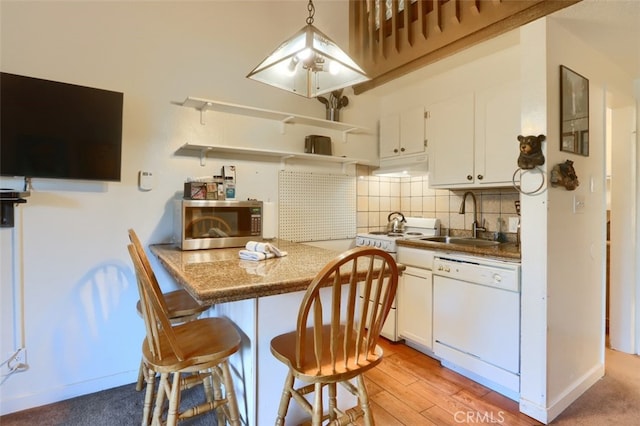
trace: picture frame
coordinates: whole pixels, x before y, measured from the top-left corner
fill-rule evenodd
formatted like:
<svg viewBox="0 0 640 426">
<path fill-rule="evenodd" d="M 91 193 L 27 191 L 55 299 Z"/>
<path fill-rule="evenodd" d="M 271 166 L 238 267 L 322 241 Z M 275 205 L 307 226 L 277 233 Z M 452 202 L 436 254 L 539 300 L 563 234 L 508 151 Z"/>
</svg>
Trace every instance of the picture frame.
<svg viewBox="0 0 640 426">
<path fill-rule="evenodd" d="M 576 150 L 576 134 L 574 133 L 566 133 L 562 135 L 561 144 L 561 150 L 567 152 L 575 152 Z"/>
<path fill-rule="evenodd" d="M 589 80 L 564 65 L 560 65 L 560 151 L 569 152 L 580 155 L 589 156 Z"/>
</svg>

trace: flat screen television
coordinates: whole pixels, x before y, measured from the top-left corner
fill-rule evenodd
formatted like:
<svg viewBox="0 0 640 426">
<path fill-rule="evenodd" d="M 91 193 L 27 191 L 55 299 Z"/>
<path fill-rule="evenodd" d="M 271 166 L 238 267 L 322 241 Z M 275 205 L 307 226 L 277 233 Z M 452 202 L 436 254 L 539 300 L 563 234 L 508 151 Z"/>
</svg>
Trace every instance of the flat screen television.
<svg viewBox="0 0 640 426">
<path fill-rule="evenodd" d="M 0 76 L 0 175 L 7 176 L 70 179 L 100 181 L 121 181 L 121 169 L 123 93 L 71 84 L 6 73 L 2 72 Z"/>
</svg>

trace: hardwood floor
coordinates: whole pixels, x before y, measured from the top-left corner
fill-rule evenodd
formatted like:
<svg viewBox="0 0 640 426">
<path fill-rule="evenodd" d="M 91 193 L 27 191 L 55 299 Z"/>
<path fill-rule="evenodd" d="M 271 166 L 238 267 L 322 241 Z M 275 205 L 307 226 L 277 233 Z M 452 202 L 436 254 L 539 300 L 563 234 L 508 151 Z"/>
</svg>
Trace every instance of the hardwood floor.
<svg viewBox="0 0 640 426">
<path fill-rule="evenodd" d="M 519 412 L 517 403 L 459 374 L 441 366 L 439 362 L 401 343 L 393 343 L 381 338 L 380 346 L 385 350 L 384 358 L 381 364 L 366 374 L 365 378 L 377 425 L 405 425 L 409 426 L 422 425 L 434 425 L 438 426 L 486 424 L 516 426 L 542 425 L 543 424 Z"/>
</svg>

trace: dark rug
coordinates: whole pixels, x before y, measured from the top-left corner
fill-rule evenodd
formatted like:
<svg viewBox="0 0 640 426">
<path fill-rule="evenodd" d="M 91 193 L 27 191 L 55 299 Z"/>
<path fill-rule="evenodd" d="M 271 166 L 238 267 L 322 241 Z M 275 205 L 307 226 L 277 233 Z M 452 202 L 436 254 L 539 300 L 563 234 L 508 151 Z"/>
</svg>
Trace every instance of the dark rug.
<svg viewBox="0 0 640 426">
<path fill-rule="evenodd" d="M 141 425 L 145 391 L 135 391 L 135 383 L 122 386 L 22 411 L 0 417 L 0 425 L 5 426 L 29 425 L 46 426 L 56 426 L 60 425 L 71 426 L 98 426 Z M 203 387 L 199 386 L 183 391 L 181 405 L 189 406 L 204 400 Z M 216 413 L 207 413 L 200 416 L 179 422 L 181 426 L 217 425 Z"/>
</svg>

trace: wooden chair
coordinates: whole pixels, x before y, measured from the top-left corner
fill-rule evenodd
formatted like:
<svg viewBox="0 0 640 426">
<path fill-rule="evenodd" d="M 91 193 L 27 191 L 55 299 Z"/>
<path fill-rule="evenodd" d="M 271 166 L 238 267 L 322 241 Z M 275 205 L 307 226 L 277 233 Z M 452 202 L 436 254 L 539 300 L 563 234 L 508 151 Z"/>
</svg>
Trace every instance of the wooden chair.
<svg viewBox="0 0 640 426">
<path fill-rule="evenodd" d="M 146 333 L 142 348 L 144 364 L 149 370 L 143 418 L 143 426 L 148 423 L 148 411 L 154 392 L 154 380 L 156 373 L 161 374 L 154 405 L 152 425 L 163 424 L 165 398 L 169 399 L 166 420 L 166 425 L 175 425 L 178 421 L 215 410 L 217 414 L 217 424 L 221 426 L 227 421 L 232 425 L 240 425 L 239 414 L 228 358 L 239 350 L 241 339 L 233 323 L 224 318 L 203 318 L 176 325 L 172 325 L 168 316 L 168 309 L 160 289 L 153 283 L 134 245 L 130 243 L 128 250 L 133 263 L 137 278 Z M 197 406 L 180 411 L 181 391 L 191 383 L 205 383 L 205 401 Z"/>
<path fill-rule="evenodd" d="M 312 418 L 312 425 L 321 425 L 323 421 L 328 419 L 330 425 L 343 425 L 350 424 L 363 415 L 366 426 L 374 424 L 364 380 L 363 373 L 379 364 L 383 354 L 377 343 L 381 330 L 395 296 L 398 280 L 398 268 L 392 256 L 381 250 L 368 247 L 357 247 L 342 254 L 327 264 L 316 276 L 308 288 L 301 303 L 297 320 L 296 330 L 276 337 L 271 342 L 271 353 L 289 368 L 275 424 L 282 426 L 292 397 Z M 336 387 L 338 382 L 358 398 L 359 404 L 355 407 L 342 411 L 337 408 Z M 330 290 L 329 315 L 324 321 L 320 289 L 329 286 Z M 328 387 L 328 413 L 323 410 L 323 390 Z M 313 403 L 308 402 L 304 395 L 314 392 Z M 296 379 L 302 382 L 302 386 L 295 389 L 294 384 Z M 362 290 L 363 299 L 358 297 L 358 285 Z M 365 272 L 358 273 L 359 268 L 365 267 Z M 372 299 L 372 305 L 365 302 Z"/>
<path fill-rule="evenodd" d="M 163 293 L 168 312 L 168 316 L 172 324 L 176 324 L 181 323 L 195 319 L 211 307 L 206 305 L 200 305 L 185 289 L 180 289 L 171 292 Z M 137 235 L 133 229 L 129 229 L 128 233 L 130 240 L 137 252 L 150 279 L 156 287 L 160 288 L 156 278 L 141 242 Z M 149 379 L 145 376 L 146 368 L 141 360 L 136 388 L 137 391 L 142 390 L 143 386 Z M 139 300 L 136 305 L 137 312 L 142 317 L 141 301 Z"/>
</svg>

